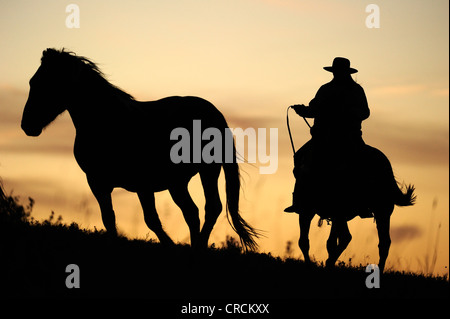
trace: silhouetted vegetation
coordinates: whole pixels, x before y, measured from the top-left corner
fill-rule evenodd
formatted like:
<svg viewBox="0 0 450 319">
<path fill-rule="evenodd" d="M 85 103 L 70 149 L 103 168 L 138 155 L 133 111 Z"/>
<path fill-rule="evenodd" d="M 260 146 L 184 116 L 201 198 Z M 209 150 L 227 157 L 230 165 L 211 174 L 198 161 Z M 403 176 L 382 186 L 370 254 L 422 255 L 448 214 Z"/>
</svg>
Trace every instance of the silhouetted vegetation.
<svg viewBox="0 0 450 319">
<path fill-rule="evenodd" d="M 52 213 L 46 221 L 38 222 L 31 217 L 34 201 L 30 198 L 25 205 L 20 204 L 18 197 L 2 193 L 0 207 L 0 288 L 3 297 L 59 298 L 72 297 L 142 297 L 156 299 L 203 299 L 216 300 L 263 299 L 342 298 L 354 297 L 359 298 L 407 298 L 412 297 L 449 298 L 449 281 L 442 277 L 428 277 L 411 273 L 389 272 L 381 276 L 381 289 L 368 289 L 365 285 L 365 266 L 350 267 L 340 263 L 336 268 L 328 269 L 316 264 L 310 266 L 296 259 L 274 257 L 269 253 L 242 252 L 237 240 L 229 236 L 221 247 L 212 247 L 204 251 L 197 251 L 186 245 L 177 245 L 170 249 L 152 241 L 132 240 L 122 237 L 113 237 L 104 231 L 82 229 L 75 223 L 66 225 Z M 77 264 L 80 269 L 80 288 L 67 289 L 65 282 L 68 275 L 65 271 L 68 264 Z"/>
</svg>

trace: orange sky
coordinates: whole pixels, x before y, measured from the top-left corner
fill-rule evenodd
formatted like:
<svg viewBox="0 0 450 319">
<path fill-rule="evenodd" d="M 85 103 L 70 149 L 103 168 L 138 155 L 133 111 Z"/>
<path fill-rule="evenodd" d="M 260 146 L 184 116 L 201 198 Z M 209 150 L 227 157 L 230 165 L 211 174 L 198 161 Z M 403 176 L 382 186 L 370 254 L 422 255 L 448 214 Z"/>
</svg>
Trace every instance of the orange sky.
<svg viewBox="0 0 450 319">
<path fill-rule="evenodd" d="M 320 86 L 330 80 L 330 74 L 322 69 L 336 56 L 346 56 L 359 71 L 354 78 L 364 87 L 372 113 L 363 125 L 365 142 L 383 151 L 390 159 L 399 180 L 417 185 L 418 204 L 411 208 L 396 209 L 392 218 L 391 234 L 393 239 L 388 266 L 396 269 L 429 272 L 431 259 L 436 250 L 437 258 L 433 273 L 448 274 L 449 226 L 449 166 L 448 1 L 375 1 L 380 9 L 380 29 L 370 29 L 365 26 L 367 1 L 284 0 L 170 1 L 18 1 L 0 1 L 0 174 L 8 191 L 24 197 L 31 196 L 36 200 L 35 215 L 44 219 L 53 210 L 67 222 L 76 221 L 83 226 L 102 228 L 99 209 L 72 154 L 74 128 L 67 114 L 62 116 L 37 139 L 27 137 L 20 129 L 20 118 L 28 93 L 28 81 L 38 67 L 42 52 L 46 47 L 67 48 L 96 61 L 111 81 L 141 100 L 151 100 L 173 95 L 195 95 L 208 99 L 222 111 L 231 127 L 278 128 L 279 171 L 272 175 L 260 175 L 257 167 L 241 164 L 245 185 L 242 207 L 243 214 L 255 226 L 266 231 L 266 237 L 260 241 L 262 251 L 284 256 L 287 241 L 294 242 L 293 257 L 302 256 L 297 246 L 298 228 L 296 216 L 281 213 L 289 203 L 293 184 L 291 150 L 285 125 L 285 112 L 288 105 L 309 102 Z M 372 221 L 357 218 L 349 223 L 354 240 L 340 259 L 364 264 L 378 260 L 376 230 Z M 154 238 L 144 224 L 139 203 L 135 195 L 116 189 L 114 199 L 119 229 L 129 237 Z M 188 240 L 188 230 L 181 214 L 166 192 L 157 195 L 158 210 L 167 231 L 177 241 Z M 315 223 L 311 230 L 311 254 L 321 261 L 326 258 L 325 243 L 330 227 L 316 228 Z M 80 7 L 80 28 L 66 28 L 66 6 L 71 2 Z M 221 243 L 232 231 L 222 214 L 211 237 L 211 242 Z M 295 143 L 298 147 L 310 137 L 302 119 L 292 118 Z M 196 178 L 191 185 L 194 199 L 201 209 L 204 204 Z"/>
</svg>

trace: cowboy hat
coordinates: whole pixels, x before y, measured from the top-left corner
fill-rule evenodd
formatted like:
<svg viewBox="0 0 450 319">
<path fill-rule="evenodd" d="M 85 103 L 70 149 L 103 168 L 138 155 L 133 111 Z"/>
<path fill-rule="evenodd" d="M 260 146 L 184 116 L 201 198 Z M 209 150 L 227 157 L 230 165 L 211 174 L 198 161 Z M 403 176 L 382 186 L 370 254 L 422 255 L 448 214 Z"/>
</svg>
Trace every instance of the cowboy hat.
<svg viewBox="0 0 450 319">
<path fill-rule="evenodd" d="M 325 70 L 330 72 L 337 73 L 345 73 L 352 74 L 358 72 L 358 70 L 350 67 L 350 62 L 348 59 L 341 57 L 338 57 L 334 58 L 332 66 L 328 66 L 324 67 Z"/>
</svg>

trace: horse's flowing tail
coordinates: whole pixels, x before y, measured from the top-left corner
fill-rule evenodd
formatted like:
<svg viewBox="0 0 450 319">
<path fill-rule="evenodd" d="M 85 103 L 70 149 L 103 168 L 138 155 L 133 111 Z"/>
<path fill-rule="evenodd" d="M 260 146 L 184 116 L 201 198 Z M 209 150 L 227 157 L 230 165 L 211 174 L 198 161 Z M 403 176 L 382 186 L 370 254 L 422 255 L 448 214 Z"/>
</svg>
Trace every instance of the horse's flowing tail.
<svg viewBox="0 0 450 319">
<path fill-rule="evenodd" d="M 416 199 L 416 195 L 414 194 L 415 188 L 412 184 L 406 186 L 406 190 L 403 192 L 403 186 L 399 187 L 399 184 L 396 179 L 390 161 L 382 152 L 377 149 L 367 145 L 365 150 L 369 151 L 369 162 L 372 167 L 379 168 L 370 172 L 376 174 L 372 176 L 376 182 L 377 187 L 388 191 L 389 195 L 388 195 L 395 205 L 400 206 L 411 206 L 415 204 Z"/>
<path fill-rule="evenodd" d="M 254 239 L 254 237 L 258 238 L 258 231 L 248 224 L 241 216 L 239 212 L 240 181 L 239 167 L 236 161 L 236 151 L 233 144 L 233 151 L 234 155 L 232 163 L 224 163 L 223 166 L 226 183 L 226 194 L 227 200 L 226 209 L 228 221 L 235 232 L 239 235 L 241 243 L 245 249 L 253 251 L 256 250 L 258 246 Z"/>
<path fill-rule="evenodd" d="M 394 187 L 395 194 L 394 201 L 395 205 L 400 206 L 410 206 L 414 205 L 416 200 L 416 196 L 414 193 L 415 189 L 414 185 L 410 184 L 411 185 L 406 186 L 406 190 L 404 193 L 400 187 L 399 187 L 397 182 L 395 182 L 395 189 Z"/>
</svg>

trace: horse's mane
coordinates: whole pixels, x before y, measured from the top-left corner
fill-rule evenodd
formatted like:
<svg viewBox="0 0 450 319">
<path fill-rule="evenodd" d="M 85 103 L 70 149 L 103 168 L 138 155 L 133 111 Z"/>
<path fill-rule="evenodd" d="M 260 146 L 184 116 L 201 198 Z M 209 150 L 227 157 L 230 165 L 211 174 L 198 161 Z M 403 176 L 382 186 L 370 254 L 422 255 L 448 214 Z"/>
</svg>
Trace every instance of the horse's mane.
<svg viewBox="0 0 450 319">
<path fill-rule="evenodd" d="M 123 98 L 127 99 L 134 100 L 134 97 L 113 84 L 108 81 L 105 76 L 103 72 L 99 69 L 98 65 L 89 59 L 85 57 L 76 55 L 75 52 L 67 51 L 63 48 L 62 50 L 58 50 L 49 48 L 44 51 L 41 60 L 41 64 L 47 63 L 51 63 L 56 61 L 60 61 L 76 67 L 80 67 L 88 72 L 85 73 L 93 79 L 97 80 L 96 82 L 112 91 L 116 94 Z"/>
</svg>

